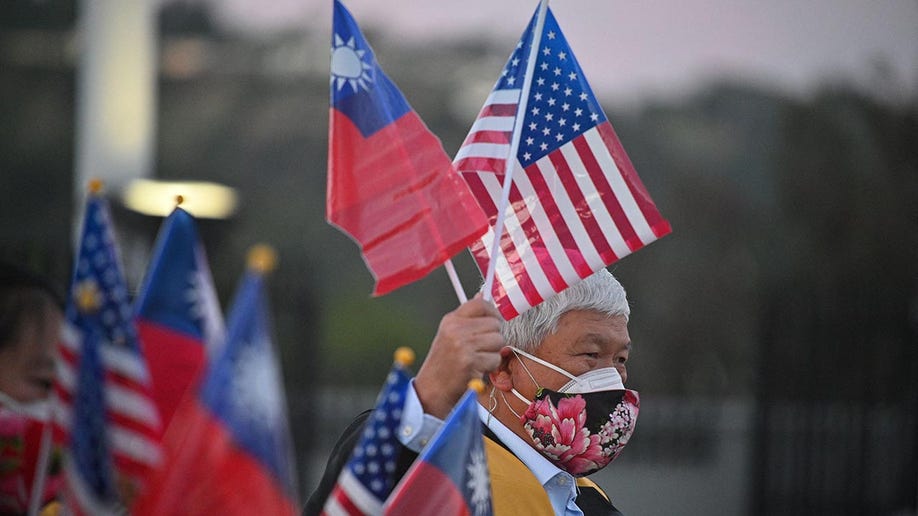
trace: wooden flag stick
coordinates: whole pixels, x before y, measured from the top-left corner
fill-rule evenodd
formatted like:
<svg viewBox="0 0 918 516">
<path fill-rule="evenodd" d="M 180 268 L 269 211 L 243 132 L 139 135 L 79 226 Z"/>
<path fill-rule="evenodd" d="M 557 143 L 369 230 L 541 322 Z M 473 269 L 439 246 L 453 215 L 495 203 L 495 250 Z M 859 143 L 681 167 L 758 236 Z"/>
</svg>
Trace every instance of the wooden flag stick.
<svg viewBox="0 0 918 516">
<path fill-rule="evenodd" d="M 43 428 L 40 443 L 39 454 L 37 458 L 32 485 L 32 490 L 29 495 L 28 516 L 38 516 L 43 499 L 49 466 L 53 437 L 52 433 L 53 415 L 53 411 L 49 410 L 48 417 Z M 51 405 L 59 403 L 56 396 L 52 396 Z"/>
</svg>

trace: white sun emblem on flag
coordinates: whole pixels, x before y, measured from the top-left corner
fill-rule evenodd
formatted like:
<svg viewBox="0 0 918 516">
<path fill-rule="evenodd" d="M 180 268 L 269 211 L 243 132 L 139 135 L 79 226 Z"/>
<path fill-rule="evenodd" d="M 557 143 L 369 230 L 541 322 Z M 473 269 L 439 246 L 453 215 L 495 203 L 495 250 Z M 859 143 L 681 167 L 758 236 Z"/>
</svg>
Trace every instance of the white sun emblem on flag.
<svg viewBox="0 0 918 516">
<path fill-rule="evenodd" d="M 479 515 L 486 514 L 490 498 L 490 490 L 487 466 L 485 457 L 482 449 L 478 448 L 471 453 L 471 459 L 467 469 L 469 476 L 467 483 L 467 487 L 471 493 L 471 501 L 474 506 L 474 514 Z"/>
<path fill-rule="evenodd" d="M 282 417 L 281 398 L 278 392 L 280 381 L 279 373 L 269 353 L 268 346 L 257 346 L 247 345 L 241 350 L 240 355 L 234 365 L 237 373 L 233 375 L 231 388 L 233 393 L 233 402 L 237 410 L 237 415 L 264 431 L 273 427 Z"/>
<path fill-rule="evenodd" d="M 339 91 L 348 83 L 356 93 L 360 88 L 367 90 L 373 80 L 368 71 L 372 70 L 372 66 L 363 60 L 366 50 L 356 48 L 354 37 L 350 37 L 347 42 L 335 33 L 333 46 L 331 50 L 331 82 Z"/>
<path fill-rule="evenodd" d="M 195 321 L 200 323 L 205 343 L 208 353 L 213 353 L 218 346 L 222 344 L 225 334 L 222 316 L 217 295 L 207 269 L 200 264 L 206 263 L 206 258 L 200 255 L 199 249 L 195 254 L 198 265 L 191 273 L 188 282 L 188 289 L 186 293 L 186 299 L 190 304 L 191 315 Z"/>
</svg>

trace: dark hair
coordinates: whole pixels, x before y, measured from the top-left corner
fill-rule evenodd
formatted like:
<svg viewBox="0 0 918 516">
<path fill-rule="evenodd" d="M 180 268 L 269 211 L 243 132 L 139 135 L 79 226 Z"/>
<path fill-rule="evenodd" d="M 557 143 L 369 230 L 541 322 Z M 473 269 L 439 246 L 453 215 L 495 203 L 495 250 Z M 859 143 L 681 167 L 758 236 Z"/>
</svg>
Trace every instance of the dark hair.
<svg viewBox="0 0 918 516">
<path fill-rule="evenodd" d="M 62 311 L 64 303 L 63 298 L 53 284 L 43 277 L 22 267 L 0 261 L 0 349 L 4 348 L 18 336 L 24 322 L 29 318 L 43 317 L 51 307 Z"/>
</svg>

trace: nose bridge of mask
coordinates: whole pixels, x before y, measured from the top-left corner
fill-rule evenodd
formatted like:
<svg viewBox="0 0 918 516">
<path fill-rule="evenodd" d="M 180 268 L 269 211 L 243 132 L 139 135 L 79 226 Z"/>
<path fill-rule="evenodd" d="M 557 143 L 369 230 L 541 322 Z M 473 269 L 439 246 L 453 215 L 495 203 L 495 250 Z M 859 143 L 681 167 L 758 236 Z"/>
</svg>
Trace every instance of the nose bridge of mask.
<svg viewBox="0 0 918 516">
<path fill-rule="evenodd" d="M 522 355 L 569 378 L 571 380 L 557 391 L 563 393 L 586 393 L 607 390 L 625 390 L 619 371 L 613 367 L 597 369 L 578 376 L 573 375 L 561 368 L 515 347 L 510 347 L 517 355 L 518 360 L 537 386 L 540 387 L 518 355 Z"/>
<path fill-rule="evenodd" d="M 566 393 L 586 393 L 609 390 L 625 390 L 621 376 L 616 368 L 611 367 L 589 371 L 575 378 L 559 389 L 559 392 Z"/>
</svg>

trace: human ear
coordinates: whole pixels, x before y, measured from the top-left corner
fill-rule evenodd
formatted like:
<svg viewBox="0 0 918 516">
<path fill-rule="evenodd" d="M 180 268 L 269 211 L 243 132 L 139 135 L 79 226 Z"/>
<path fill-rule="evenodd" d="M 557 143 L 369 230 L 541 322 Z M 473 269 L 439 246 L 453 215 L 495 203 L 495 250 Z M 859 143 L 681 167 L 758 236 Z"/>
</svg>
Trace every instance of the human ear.
<svg viewBox="0 0 918 516">
<path fill-rule="evenodd" d="M 496 388 L 504 392 L 509 392 L 513 387 L 513 383 L 511 367 L 511 361 L 512 353 L 508 354 L 501 353 L 502 356 L 501 361 L 497 369 L 489 373 L 489 378 L 492 385 Z"/>
</svg>

